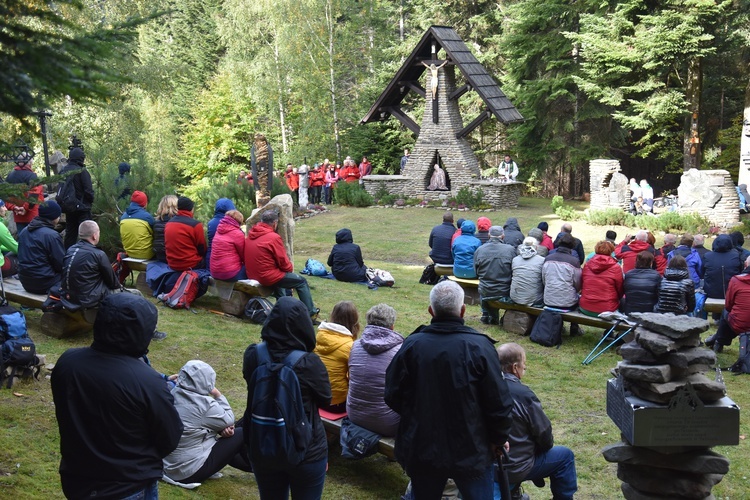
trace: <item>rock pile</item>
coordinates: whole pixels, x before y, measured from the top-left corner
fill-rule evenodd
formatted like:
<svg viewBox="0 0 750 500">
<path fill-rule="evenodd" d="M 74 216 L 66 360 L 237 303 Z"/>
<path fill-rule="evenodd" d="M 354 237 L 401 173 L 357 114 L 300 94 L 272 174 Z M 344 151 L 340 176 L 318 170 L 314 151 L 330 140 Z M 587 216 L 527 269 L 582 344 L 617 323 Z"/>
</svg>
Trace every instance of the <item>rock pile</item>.
<svg viewBox="0 0 750 500">
<path fill-rule="evenodd" d="M 623 388 L 639 398 L 663 407 L 656 411 L 685 410 L 685 418 L 706 418 L 695 414 L 691 409 L 715 402 L 726 395 L 725 385 L 706 376 L 717 361 L 714 352 L 701 346 L 700 334 L 708 329 L 708 322 L 698 318 L 652 313 L 639 313 L 629 316 L 640 323 L 635 332 L 635 339 L 619 348 L 623 359 L 614 370 Z M 608 446 L 602 451 L 606 461 L 618 463 L 617 472 L 624 498 L 634 500 L 675 498 L 694 499 L 712 499 L 711 489 L 729 471 L 729 461 L 706 446 L 662 446 L 656 447 L 634 446 L 627 441 L 628 437 L 623 433 L 623 441 Z M 646 433 L 662 432 L 655 418 Z M 708 425 L 719 425 L 718 421 Z"/>
</svg>

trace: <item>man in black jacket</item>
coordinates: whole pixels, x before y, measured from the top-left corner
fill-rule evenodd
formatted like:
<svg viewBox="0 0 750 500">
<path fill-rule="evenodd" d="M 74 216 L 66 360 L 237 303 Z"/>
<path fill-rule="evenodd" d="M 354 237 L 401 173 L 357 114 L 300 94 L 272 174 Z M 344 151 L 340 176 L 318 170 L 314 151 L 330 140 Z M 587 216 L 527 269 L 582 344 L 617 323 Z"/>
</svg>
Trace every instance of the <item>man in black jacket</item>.
<svg viewBox="0 0 750 500">
<path fill-rule="evenodd" d="M 106 297 L 102 302 L 94 324 L 93 342 L 90 347 L 69 349 L 59 358 L 51 378 L 51 386 L 60 436 L 61 465 L 60 472 L 63 492 L 67 498 L 123 498 L 140 493 L 145 498 L 158 498 L 158 481 L 162 476 L 162 459 L 176 448 L 183 430 L 181 419 L 174 406 L 173 399 L 162 376 L 141 359 L 147 350 L 159 316 L 155 306 L 143 298 L 130 294 L 114 294 Z"/>
<path fill-rule="evenodd" d="M 568 448 L 560 446 L 553 446 L 553 439 L 551 422 L 543 411 L 541 403 L 532 390 L 520 382 L 526 370 L 526 357 L 524 349 L 516 343 L 506 343 L 498 347 L 497 352 L 503 370 L 503 374 L 514 402 L 512 415 L 513 421 L 509 437 L 509 462 L 505 466 L 511 485 L 518 485 L 525 480 L 537 481 L 549 477 L 550 485 L 554 500 L 572 499 L 577 489 L 577 477 L 573 452 Z M 513 492 L 512 498 L 523 498 L 517 488 Z"/>
<path fill-rule="evenodd" d="M 61 208 L 55 201 L 51 200 L 39 205 L 39 213 L 18 236 L 19 248 L 18 247 L 19 278 L 24 289 L 31 293 L 42 294 L 46 295 L 50 289 L 60 283 L 64 257 L 65 253 L 62 236 L 54 229 L 61 216 Z"/>
<path fill-rule="evenodd" d="M 463 316 L 465 310 L 463 289 L 455 282 L 443 281 L 432 288 L 428 310 L 433 318 L 430 325 L 420 327 L 406 339 L 386 371 L 385 403 L 401 416 L 396 438 L 395 456 L 412 480 L 412 491 L 416 499 L 440 498 L 448 477 L 453 478 L 464 500 L 483 500 L 493 497 L 493 464 L 497 450 L 506 443 L 512 420 L 511 413 L 513 402 L 502 374 L 500 363 L 490 338 L 464 325 Z"/>
<path fill-rule="evenodd" d="M 66 249 L 75 244 L 78 236 L 78 228 L 81 222 L 92 219 L 91 210 L 94 199 L 94 192 L 90 174 L 84 165 L 85 157 L 85 153 L 81 148 L 75 147 L 70 150 L 68 164 L 59 174 L 65 176 L 74 184 L 77 203 L 77 208 L 71 212 L 66 212 L 66 233 L 64 243 Z"/>
<path fill-rule="evenodd" d="M 96 247 L 100 237 L 100 230 L 96 222 L 90 220 L 80 223 L 78 234 L 80 240 L 67 250 L 63 263 L 63 273 L 61 287 L 62 291 L 68 295 L 68 300 L 85 308 L 95 308 L 109 294 L 120 289 L 120 283 L 105 253 Z"/>
<path fill-rule="evenodd" d="M 579 261 L 580 265 L 583 265 L 585 258 L 585 251 L 582 244 L 581 240 L 573 236 L 572 235 L 572 225 L 569 223 L 564 223 L 561 227 L 561 232 L 557 236 L 553 244 L 556 250 L 557 249 L 564 234 L 570 235 L 573 240 L 574 244 L 573 248 Z"/>
<path fill-rule="evenodd" d="M 443 214 L 442 224 L 435 226 L 432 230 L 430 234 L 428 243 L 431 249 L 429 255 L 435 264 L 453 265 L 453 257 L 451 249 L 452 238 L 456 230 L 454 223 L 453 213 L 448 211 Z"/>
</svg>

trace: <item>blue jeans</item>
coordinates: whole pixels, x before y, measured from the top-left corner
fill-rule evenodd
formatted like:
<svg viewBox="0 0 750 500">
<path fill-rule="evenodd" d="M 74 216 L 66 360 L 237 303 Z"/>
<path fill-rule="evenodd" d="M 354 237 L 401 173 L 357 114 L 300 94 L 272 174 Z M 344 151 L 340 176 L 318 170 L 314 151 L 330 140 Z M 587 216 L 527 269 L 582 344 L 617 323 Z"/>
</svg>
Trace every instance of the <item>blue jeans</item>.
<svg viewBox="0 0 750 500">
<path fill-rule="evenodd" d="M 153 483 L 142 490 L 123 498 L 122 500 L 156 500 L 159 498 L 158 489 L 158 481 L 154 481 Z"/>
<path fill-rule="evenodd" d="M 550 480 L 550 487 L 554 500 L 561 500 L 572 499 L 577 489 L 577 478 L 574 455 L 570 449 L 562 446 L 553 446 L 550 450 L 535 456 L 535 464 L 524 479 L 526 481 L 549 478 Z M 500 499 L 499 487 L 495 484 L 495 499 Z M 517 485 L 511 484 L 511 490 Z"/>
<path fill-rule="evenodd" d="M 493 467 L 491 463 L 480 476 L 472 478 L 463 478 L 453 477 L 454 480 L 462 496 L 463 500 L 486 500 L 492 498 L 493 492 Z M 412 493 L 414 500 L 440 500 L 447 480 L 449 476 L 432 473 L 417 473 L 410 476 L 412 484 Z"/>
<path fill-rule="evenodd" d="M 322 496 L 326 473 L 327 463 L 327 457 L 318 461 L 297 466 L 287 470 L 264 469 L 261 463 L 253 464 L 254 472 L 260 495 L 263 500 L 287 500 L 291 489 L 292 499 L 297 500 L 319 500 Z"/>
<path fill-rule="evenodd" d="M 304 303 L 311 316 L 316 312 L 312 299 L 308 284 L 305 278 L 295 273 L 286 273 L 285 277 L 280 280 L 273 285 L 274 289 L 274 296 L 278 298 L 284 295 L 283 290 L 286 289 L 296 289 L 300 301 Z"/>
</svg>

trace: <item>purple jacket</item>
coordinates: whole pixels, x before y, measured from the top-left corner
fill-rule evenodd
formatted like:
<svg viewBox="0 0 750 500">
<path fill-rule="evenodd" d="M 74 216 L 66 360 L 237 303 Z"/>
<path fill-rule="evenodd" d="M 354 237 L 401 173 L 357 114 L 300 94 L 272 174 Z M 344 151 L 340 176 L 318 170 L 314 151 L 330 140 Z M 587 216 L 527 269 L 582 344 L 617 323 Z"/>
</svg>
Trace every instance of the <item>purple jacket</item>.
<svg viewBox="0 0 750 500">
<path fill-rule="evenodd" d="M 360 339 L 355 341 L 351 350 L 349 361 L 349 390 L 347 400 L 347 412 L 351 422 L 383 436 L 395 436 L 400 419 L 399 415 L 384 403 L 385 373 L 391 361 L 402 345 L 404 338 L 398 333 L 384 327 L 367 324 Z"/>
</svg>

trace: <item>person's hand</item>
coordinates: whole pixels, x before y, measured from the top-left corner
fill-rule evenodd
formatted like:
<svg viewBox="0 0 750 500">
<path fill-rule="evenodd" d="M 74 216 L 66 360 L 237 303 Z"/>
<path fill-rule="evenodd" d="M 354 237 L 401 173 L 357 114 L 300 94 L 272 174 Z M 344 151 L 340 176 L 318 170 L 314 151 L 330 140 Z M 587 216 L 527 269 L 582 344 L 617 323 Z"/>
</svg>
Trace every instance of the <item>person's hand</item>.
<svg viewBox="0 0 750 500">
<path fill-rule="evenodd" d="M 176 381 L 178 378 L 178 374 L 173 374 L 168 377 L 168 380 L 172 381 Z"/>
<path fill-rule="evenodd" d="M 209 394 L 216 399 L 220 398 L 222 394 L 221 393 L 218 389 L 219 388 L 214 387 L 210 392 Z"/>
<path fill-rule="evenodd" d="M 234 425 L 230 425 L 224 429 L 220 432 L 221 437 L 227 438 L 233 436 L 235 427 Z"/>
</svg>

